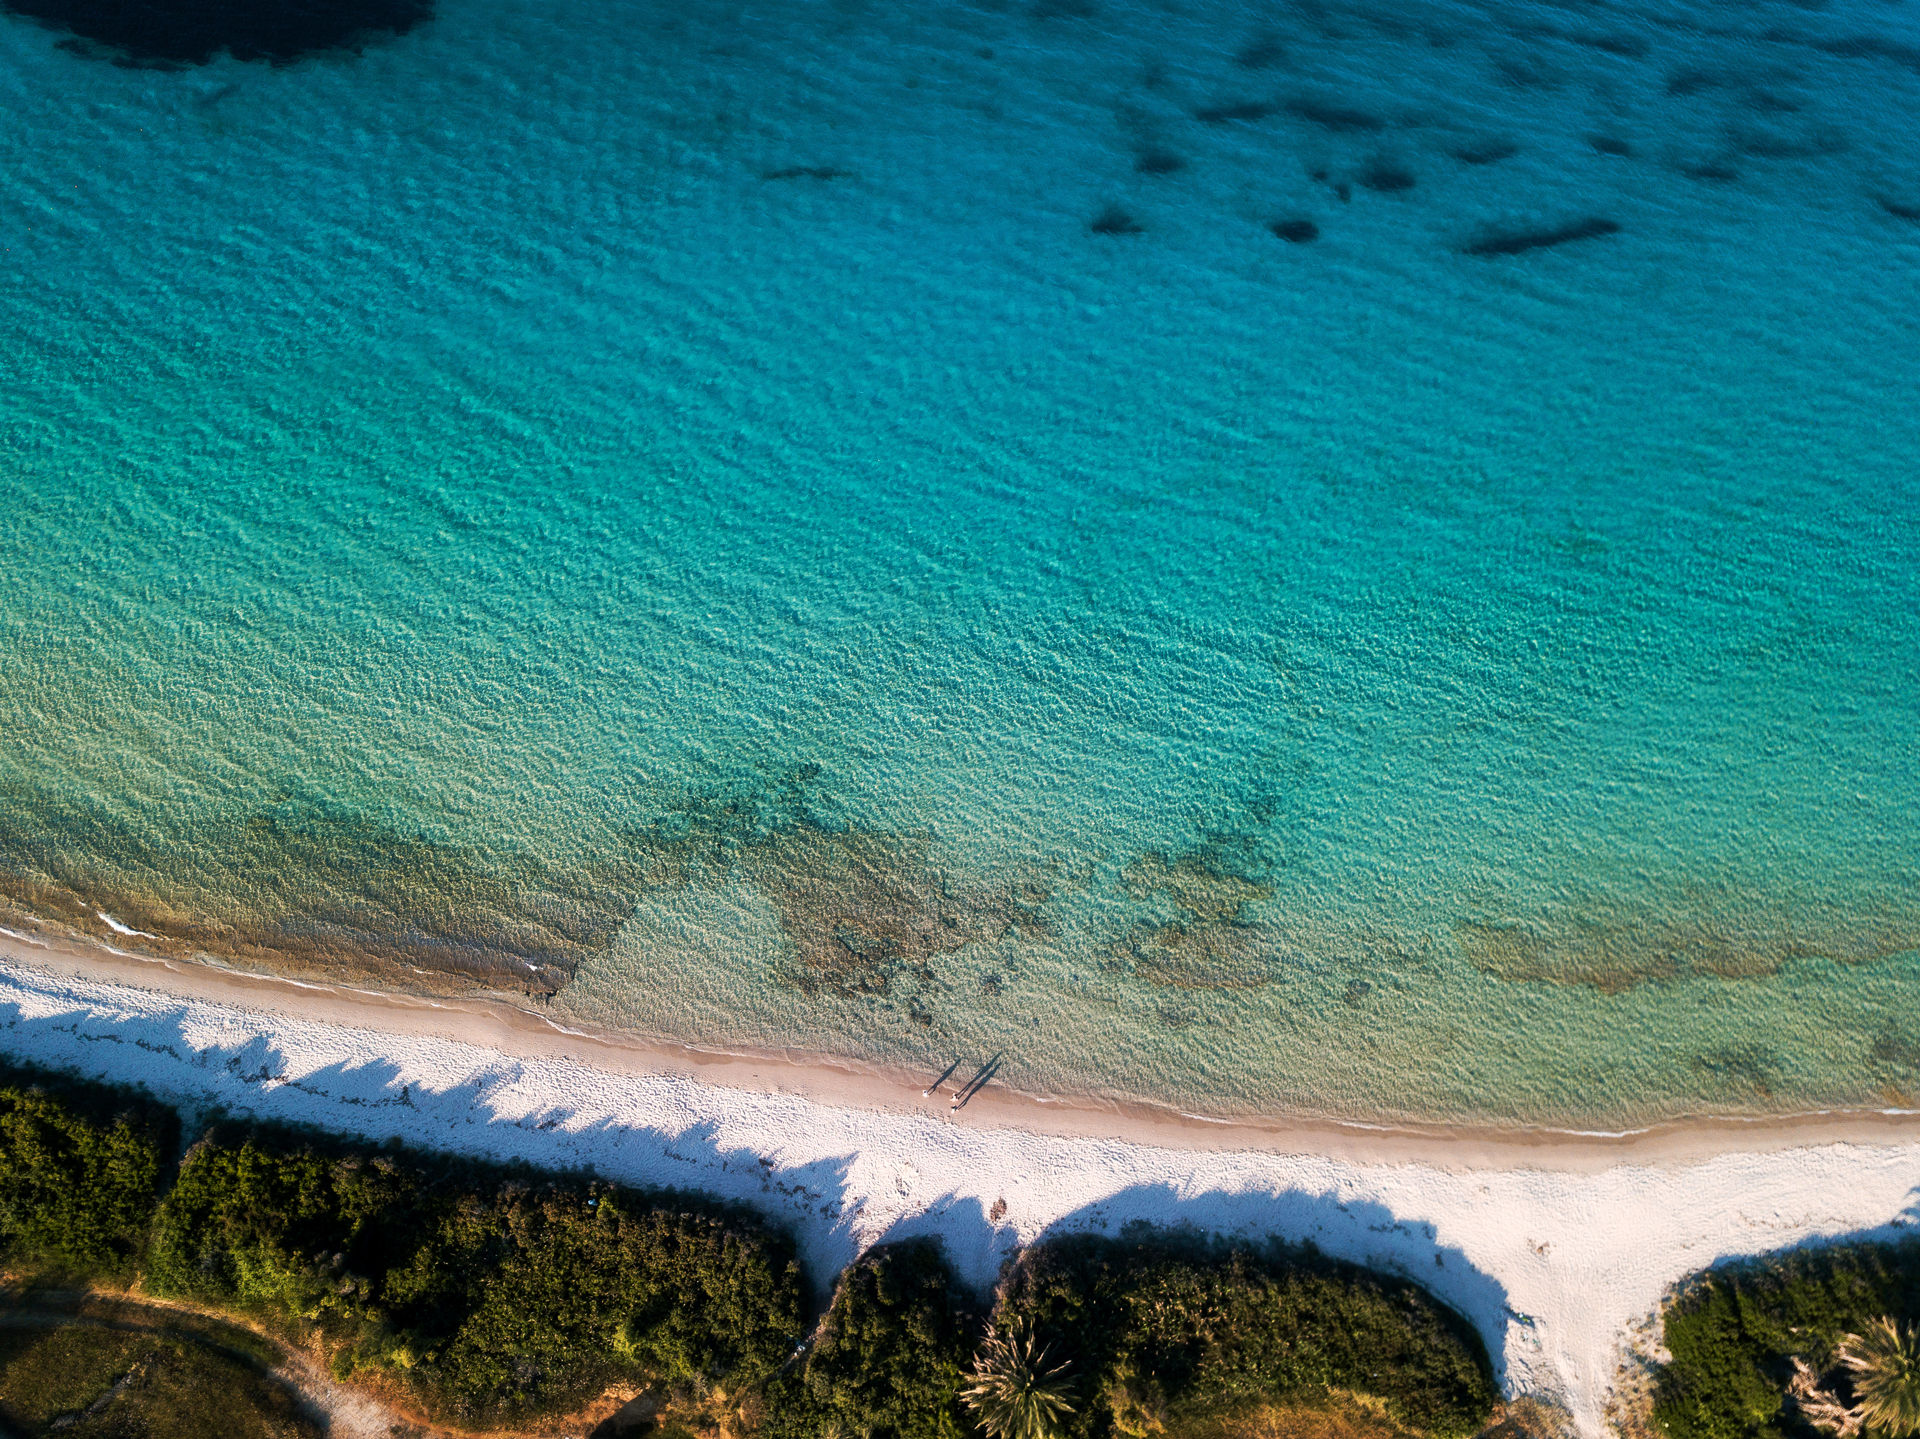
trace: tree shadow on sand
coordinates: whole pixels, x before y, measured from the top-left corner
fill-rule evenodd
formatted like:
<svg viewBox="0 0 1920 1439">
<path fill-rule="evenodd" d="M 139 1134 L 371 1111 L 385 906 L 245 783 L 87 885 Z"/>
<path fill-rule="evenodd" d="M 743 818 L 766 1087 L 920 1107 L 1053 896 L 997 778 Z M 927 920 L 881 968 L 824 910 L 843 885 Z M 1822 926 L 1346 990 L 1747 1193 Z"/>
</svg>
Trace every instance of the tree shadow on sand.
<svg viewBox="0 0 1920 1439">
<path fill-rule="evenodd" d="M 1134 1225 L 1261 1244 L 1273 1240 L 1314 1247 L 1319 1253 L 1409 1280 L 1428 1290 L 1467 1319 L 1486 1345 L 1496 1381 L 1504 1386 L 1507 1331 L 1521 1317 L 1510 1307 L 1505 1286 L 1472 1265 L 1460 1249 L 1439 1244 L 1433 1224 L 1401 1218 L 1377 1202 L 1293 1189 L 1196 1191 L 1168 1184 L 1133 1185 L 1047 1223 L 1029 1244 L 1077 1234 L 1120 1236 Z M 957 1272 L 978 1284 L 982 1275 L 996 1276 L 1023 1245 L 1009 1226 L 995 1221 L 976 1197 L 948 1196 L 889 1228 L 878 1243 L 931 1234 L 942 1238 Z"/>
<path fill-rule="evenodd" d="M 1136 1222 L 1257 1243 L 1278 1239 L 1412 1280 L 1457 1310 L 1479 1331 L 1502 1381 L 1507 1330 L 1517 1319 L 1501 1283 L 1473 1267 L 1459 1249 L 1439 1244 L 1432 1224 L 1397 1215 L 1376 1201 L 1289 1189 L 1202 1189 L 1158 1183 L 1127 1186 L 1024 1235 L 979 1196 L 949 1191 L 878 1227 L 864 1213 L 881 1197 L 852 1183 L 857 1151 L 790 1162 L 723 1139 L 717 1122 L 697 1115 L 629 1122 L 568 1104 L 529 1107 L 513 1092 L 527 1066 L 505 1057 L 438 1088 L 411 1081 L 393 1059 L 345 1060 L 297 1073 L 272 1037 L 235 1031 L 228 1039 L 187 1008 L 156 1013 L 27 1014 L 16 1003 L 0 1002 L 0 1050 L 17 1058 L 114 1081 L 142 1083 L 183 1109 L 189 1136 L 209 1112 L 295 1124 L 562 1171 L 583 1172 L 637 1187 L 685 1191 L 746 1205 L 793 1232 L 819 1300 L 840 1271 L 870 1244 L 937 1235 L 961 1279 L 984 1294 L 1024 1243 L 1078 1233 L 1117 1233 Z"/>
</svg>

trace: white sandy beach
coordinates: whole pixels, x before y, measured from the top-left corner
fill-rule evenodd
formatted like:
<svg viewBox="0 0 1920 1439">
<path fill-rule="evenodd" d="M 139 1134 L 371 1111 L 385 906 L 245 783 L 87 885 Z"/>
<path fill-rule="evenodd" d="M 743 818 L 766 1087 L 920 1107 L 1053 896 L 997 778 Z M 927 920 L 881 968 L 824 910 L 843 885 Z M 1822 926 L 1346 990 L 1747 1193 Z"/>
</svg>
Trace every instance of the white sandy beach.
<svg viewBox="0 0 1920 1439">
<path fill-rule="evenodd" d="M 1718 1259 L 1819 1238 L 1893 1229 L 1920 1220 L 1920 1124 L 1902 1116 L 1680 1127 L 1634 1136 L 1392 1134 L 1335 1126 L 1218 1126 L 1050 1105 L 990 1090 L 958 1117 L 892 1077 L 766 1057 L 705 1056 L 619 1045 L 481 1005 L 443 1005 L 68 950 L 10 933 L 0 939 L 0 1052 L 115 1080 L 142 1082 L 172 1101 L 552 1166 L 590 1166 L 608 1179 L 691 1188 L 752 1204 L 795 1230 L 815 1277 L 825 1279 L 867 1245 L 912 1234 L 939 1233 L 967 1279 L 985 1288 L 1013 1248 L 1049 1233 L 1147 1220 L 1248 1236 L 1277 1235 L 1415 1276 L 1469 1316 L 1486 1338 L 1506 1390 L 1566 1404 L 1587 1434 L 1605 1433 L 1607 1405 L 1625 1349 L 1677 1279 Z"/>
</svg>

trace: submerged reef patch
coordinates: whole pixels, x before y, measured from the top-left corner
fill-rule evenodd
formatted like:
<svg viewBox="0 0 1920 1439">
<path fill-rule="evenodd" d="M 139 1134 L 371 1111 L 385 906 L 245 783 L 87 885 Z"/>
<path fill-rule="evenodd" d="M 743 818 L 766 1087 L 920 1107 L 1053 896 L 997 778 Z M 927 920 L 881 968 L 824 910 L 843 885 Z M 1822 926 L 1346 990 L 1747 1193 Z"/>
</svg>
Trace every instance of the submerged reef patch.
<svg viewBox="0 0 1920 1439">
<path fill-rule="evenodd" d="M 1487 257 L 1516 255 L 1539 249 L 1555 247 L 1587 239 L 1615 235 L 1622 227 L 1615 221 L 1601 217 L 1588 217 L 1555 226 L 1491 230 L 1463 246 L 1463 252 L 1469 255 Z"/>
<path fill-rule="evenodd" d="M 1576 44 L 1621 58 L 1630 59 L 1642 59 L 1651 53 L 1651 43 L 1641 36 L 1627 33 L 1571 33 L 1566 37 Z"/>
<path fill-rule="evenodd" d="M 811 165 L 794 165 L 762 172 L 761 178 L 766 181 L 785 181 L 799 179 L 826 181 L 849 177 L 850 171 L 834 167 Z"/>
<path fill-rule="evenodd" d="M 431 0 L 211 0 L 0 0 L 7 10 L 71 34 L 68 49 L 98 48 L 122 65 L 169 69 L 206 64 L 224 51 L 239 60 L 285 65 L 315 54 L 343 51 L 357 53 L 369 41 L 406 33 L 432 16 Z"/>
<path fill-rule="evenodd" d="M 1241 121 L 1257 121 L 1275 113 L 1280 108 L 1273 103 L 1262 101 L 1237 101 L 1201 108 L 1195 111 L 1195 117 L 1204 123 L 1219 124 Z"/>
<path fill-rule="evenodd" d="M 546 995 L 563 985 L 581 959 L 605 946 L 631 909 L 617 890 L 527 855 L 492 855 L 395 829 L 351 810 L 294 801 L 167 835 L 133 823 L 97 804 L 66 800 L 46 790 L 17 784 L 0 791 L 0 897 L 28 915 L 107 939 L 136 931 L 150 950 L 184 955 L 200 952 L 243 962 L 364 973 L 378 965 L 404 966 L 434 976 Z"/>
<path fill-rule="evenodd" d="M 1665 93 L 1670 97 L 1688 97 L 1719 88 L 1729 82 L 1729 77 L 1718 70 L 1696 65 L 1688 65 L 1675 70 L 1668 76 L 1665 86 Z"/>
<path fill-rule="evenodd" d="M 1920 921 L 1904 923 L 1892 918 L 1833 923 L 1819 929 L 1788 923 L 1718 923 L 1706 918 L 1659 919 L 1609 916 L 1603 912 L 1583 914 L 1578 922 L 1564 924 L 1467 922 L 1454 925 L 1454 935 L 1468 959 L 1480 970 L 1503 980 L 1589 986 L 1606 994 L 1619 994 L 1643 983 L 1699 976 L 1730 980 L 1766 979 L 1792 960 L 1818 958 L 1846 964 L 1867 963 L 1920 949 Z"/>
<path fill-rule="evenodd" d="M 1878 1064 L 1898 1071 L 1906 1078 L 1920 1076 L 1920 1039 L 1910 1027 L 1885 1024 L 1877 1033 L 1869 1049 L 1870 1058 Z"/>
<path fill-rule="evenodd" d="M 1400 162 L 1384 157 L 1375 157 L 1359 174 L 1358 181 L 1365 188 L 1380 193 L 1394 193 L 1407 191 L 1415 187 L 1418 179 L 1409 168 Z"/>
<path fill-rule="evenodd" d="M 1272 897 L 1272 887 L 1231 871 L 1213 854 L 1188 853 L 1173 859 L 1151 852 L 1133 861 L 1122 874 L 1122 888 L 1134 899 L 1171 907 L 1176 917 L 1165 921 L 1141 921 L 1114 948 L 1136 977 L 1159 987 L 1198 990 L 1255 989 L 1271 981 L 1274 946 L 1270 937 L 1246 917 L 1247 906 Z"/>
<path fill-rule="evenodd" d="M 1741 178 L 1738 169 L 1723 159 L 1712 158 L 1682 165 L 1681 172 L 1692 179 L 1717 183 L 1733 182 Z"/>
<path fill-rule="evenodd" d="M 1479 166 L 1493 164 L 1511 158 L 1520 153 L 1520 147 L 1514 142 L 1504 139 L 1482 139 L 1467 143 L 1452 152 L 1455 158 L 1468 165 Z"/>
<path fill-rule="evenodd" d="M 1377 115 L 1346 104 L 1306 97 L 1290 100 L 1285 108 L 1292 115 L 1335 133 L 1377 132 L 1385 127 L 1385 120 Z"/>
<path fill-rule="evenodd" d="M 1106 236 L 1133 235 L 1144 233 L 1144 227 L 1130 214 L 1116 205 L 1109 205 L 1089 223 L 1092 233 Z"/>
<path fill-rule="evenodd" d="M 642 863 L 637 886 L 642 894 L 732 883 L 746 883 L 773 907 L 792 951 L 777 978 L 806 995 L 885 996 L 905 974 L 928 986 L 938 981 L 931 962 L 970 944 L 1013 934 L 1029 937 L 1050 933 L 1041 909 L 1051 895 L 1039 882 L 977 884 L 938 862 L 930 835 L 829 827 L 781 802 L 730 801 L 692 805 L 664 819 L 648 833 L 630 836 Z"/>
<path fill-rule="evenodd" d="M 1756 1045 L 1733 1045 L 1720 1047 L 1694 1057 L 1690 1064 L 1696 1074 L 1736 1093 L 1750 1093 L 1762 1099 L 1771 1098 L 1778 1088 L 1782 1066 L 1777 1055 Z"/>
<path fill-rule="evenodd" d="M 1280 64 L 1287 58 L 1285 45 L 1277 36 L 1264 33 L 1256 36 L 1234 54 L 1234 63 L 1244 69 L 1268 69 Z"/>
</svg>

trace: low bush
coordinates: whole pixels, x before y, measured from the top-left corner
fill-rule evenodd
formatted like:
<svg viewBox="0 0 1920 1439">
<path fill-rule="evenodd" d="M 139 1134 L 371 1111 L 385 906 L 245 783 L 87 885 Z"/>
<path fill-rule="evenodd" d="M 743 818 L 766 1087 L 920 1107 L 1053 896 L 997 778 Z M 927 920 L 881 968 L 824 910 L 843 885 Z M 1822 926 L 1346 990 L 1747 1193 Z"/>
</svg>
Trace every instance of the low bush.
<svg viewBox="0 0 1920 1439">
<path fill-rule="evenodd" d="M 163 1183 L 179 1139 L 176 1113 L 137 1090 L 95 1084 L 46 1071 L 0 1068 L 0 1255 L 10 1264 L 52 1264 L 77 1273 L 111 1273 L 129 1269 L 142 1254 Z"/>
<path fill-rule="evenodd" d="M 939 1243 L 922 1239 L 872 1249 L 843 1273 L 830 1306 L 802 1360 L 767 1386 L 763 1430 L 769 1439 L 819 1439 L 834 1434 L 889 1439 L 958 1439 L 964 1430 L 957 1399 L 964 1362 L 970 1350 L 971 1322 Z"/>
<path fill-rule="evenodd" d="M 1816 1432 L 1787 1397 L 1796 1357 L 1817 1372 L 1831 1368 L 1841 1338 L 1862 1332 L 1882 1316 L 1909 1323 L 1920 1317 L 1920 1239 L 1893 1243 L 1857 1244 L 1796 1251 L 1710 1269 L 1682 1289 L 1665 1314 L 1664 1343 L 1671 1357 L 1656 1376 L 1655 1421 L 1673 1439 L 1808 1439 Z"/>
<path fill-rule="evenodd" d="M 789 1240 L 746 1213 L 679 1195 L 648 1194 L 586 1180 L 534 1175 L 445 1157 L 381 1150 L 296 1131 L 257 1127 L 213 1132 L 188 1154 L 157 1223 L 149 1278 L 156 1290 L 247 1310 L 325 1342 L 341 1375 L 366 1367 L 404 1386 L 431 1412 L 467 1422 L 500 1422 L 566 1409 L 613 1380 L 743 1386 L 763 1380 L 787 1358 L 802 1327 L 800 1274 Z"/>
<path fill-rule="evenodd" d="M 1263 1434 L 1279 1416 L 1340 1409 L 1441 1439 L 1462 1439 L 1488 1418 L 1495 1396 L 1487 1354 L 1466 1321 L 1414 1284 L 1293 1248 L 1210 1243 L 1149 1230 L 1061 1239 L 1024 1252 L 1003 1282 L 987 1341 L 935 1240 L 880 1246 L 849 1267 L 803 1354 L 803 1283 L 790 1238 L 734 1206 L 277 1127 L 216 1125 L 171 1172 L 178 1116 L 142 1094 L 35 1071 L 0 1069 L 0 1260 L 129 1279 L 142 1268 L 153 1291 L 255 1316 L 296 1340 L 318 1340 L 342 1379 L 359 1371 L 408 1392 L 432 1415 L 468 1425 L 498 1425 L 566 1412 L 615 1382 L 663 1386 L 688 1413 L 718 1415 L 771 1439 L 959 1439 L 984 1422 L 997 1433 L 1087 1439 Z M 1914 1250 L 1830 1251 L 1750 1274 L 1712 1276 L 1674 1308 L 1659 1413 L 1674 1439 L 1773 1439 L 1791 1432 L 1782 1412 L 1782 1367 L 1791 1353 L 1825 1361 L 1838 1337 L 1873 1315 L 1913 1316 Z"/>
<path fill-rule="evenodd" d="M 1471 1434 L 1488 1420 L 1497 1395 L 1485 1347 L 1468 1322 L 1417 1285 L 1297 1248 L 1213 1243 L 1139 1228 L 1117 1239 L 1081 1235 L 1043 1244 L 1023 1254 L 1005 1283 L 993 1320 L 997 1333 L 1025 1335 L 1044 1347 L 1050 1362 L 1064 1361 L 1074 1409 L 1057 1426 L 1074 1439 L 1175 1431 L 1263 1404 L 1325 1401 L 1329 1396 L 1362 1395 L 1382 1406 L 1395 1423 L 1444 1439 Z"/>
</svg>

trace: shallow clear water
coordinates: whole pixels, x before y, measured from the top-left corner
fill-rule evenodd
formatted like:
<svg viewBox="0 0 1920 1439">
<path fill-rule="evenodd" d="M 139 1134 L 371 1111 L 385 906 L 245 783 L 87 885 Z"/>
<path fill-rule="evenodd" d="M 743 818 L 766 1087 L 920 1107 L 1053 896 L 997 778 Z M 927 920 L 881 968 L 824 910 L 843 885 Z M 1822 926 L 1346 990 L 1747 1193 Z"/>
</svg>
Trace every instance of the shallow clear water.
<svg viewBox="0 0 1920 1439">
<path fill-rule="evenodd" d="M 1608 1124 L 1674 1113 L 1910 1102 L 1920 1083 L 1920 573 L 1920 15 L 1910 4 L 1199 6 L 445 0 L 406 35 L 286 66 L 119 67 L 24 19 L 0 15 L 0 880 L 18 924 L 38 920 L 259 963 L 364 968 L 404 985 L 521 987 L 564 1015 L 707 1043 L 793 1044 L 930 1065 L 1004 1050 L 1011 1083 L 1205 1107 Z"/>
</svg>

